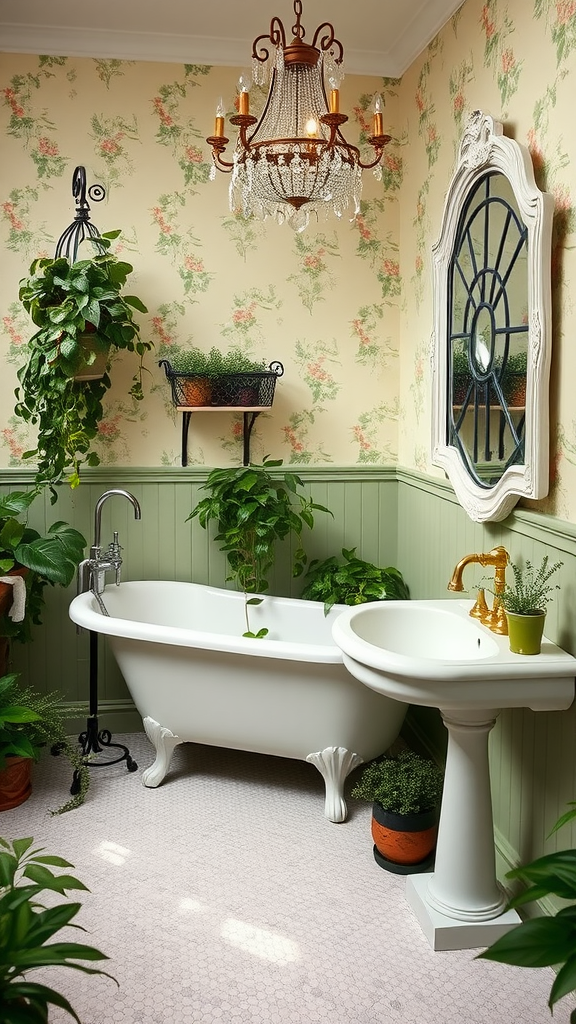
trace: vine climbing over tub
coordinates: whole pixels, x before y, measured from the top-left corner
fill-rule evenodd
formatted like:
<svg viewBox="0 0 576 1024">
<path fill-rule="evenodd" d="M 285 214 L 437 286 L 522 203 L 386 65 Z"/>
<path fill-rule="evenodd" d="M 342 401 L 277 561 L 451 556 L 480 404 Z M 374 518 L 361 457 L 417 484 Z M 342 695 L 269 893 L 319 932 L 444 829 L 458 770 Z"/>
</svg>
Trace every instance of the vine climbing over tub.
<svg viewBox="0 0 576 1024">
<path fill-rule="evenodd" d="M 264 598 L 248 595 L 259 595 L 269 589 L 267 576 L 274 563 L 276 542 L 294 534 L 298 540 L 292 563 L 293 577 L 301 575 L 307 563 L 307 557 L 301 542 L 303 526 L 312 528 L 314 524 L 314 512 L 321 511 L 333 515 L 330 510 L 299 491 L 305 485 L 294 472 L 271 473 L 282 466 L 282 460 L 273 460 L 266 456 L 261 465 L 251 464 L 246 467 L 213 470 L 201 488 L 209 492 L 208 496 L 199 502 L 187 518 L 187 522 L 197 517 L 202 527 L 206 529 L 211 519 L 216 521 L 218 531 L 214 539 L 220 544 L 220 550 L 226 553 L 230 574 L 226 579 L 233 581 L 245 595 L 246 636 L 260 639 L 268 635 L 268 629 L 262 628 L 255 633 L 250 630 L 249 606 L 261 604 Z"/>
</svg>

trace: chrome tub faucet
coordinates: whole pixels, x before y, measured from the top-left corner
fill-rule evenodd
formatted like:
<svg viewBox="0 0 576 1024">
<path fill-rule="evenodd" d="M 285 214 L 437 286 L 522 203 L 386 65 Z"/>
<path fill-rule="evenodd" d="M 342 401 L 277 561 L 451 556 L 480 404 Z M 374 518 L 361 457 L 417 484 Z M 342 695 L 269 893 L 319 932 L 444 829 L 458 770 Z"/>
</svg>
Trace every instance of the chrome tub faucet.
<svg viewBox="0 0 576 1024">
<path fill-rule="evenodd" d="M 94 526 L 94 537 L 89 557 L 81 562 L 78 568 L 78 594 L 90 590 L 97 596 L 102 595 L 106 581 L 106 572 L 111 571 L 115 572 L 115 584 L 119 586 L 122 561 L 121 553 L 122 549 L 118 537 L 118 532 L 114 530 L 113 539 L 104 552 L 101 546 L 101 517 L 103 505 L 111 497 L 117 495 L 126 498 L 132 505 L 134 509 L 134 519 L 141 520 L 140 504 L 133 494 L 123 489 L 112 489 L 103 493 L 98 500 L 95 507 Z"/>
</svg>

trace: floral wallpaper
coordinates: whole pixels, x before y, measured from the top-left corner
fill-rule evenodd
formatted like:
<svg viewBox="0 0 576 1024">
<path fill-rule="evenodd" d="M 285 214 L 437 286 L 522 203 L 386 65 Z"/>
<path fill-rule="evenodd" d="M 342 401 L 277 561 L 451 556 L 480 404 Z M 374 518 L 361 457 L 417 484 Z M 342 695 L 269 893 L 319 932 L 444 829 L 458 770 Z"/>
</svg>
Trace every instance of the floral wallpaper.
<svg viewBox="0 0 576 1024">
<path fill-rule="evenodd" d="M 553 314 L 553 348 L 551 382 L 551 489 L 547 498 L 526 505 L 569 521 L 576 516 L 576 420 L 572 395 L 576 364 L 576 351 L 570 341 L 576 329 L 573 293 L 576 270 L 574 250 L 574 168 L 576 164 L 576 142 L 570 130 L 576 60 L 576 1 L 566 0 L 467 0 L 402 78 L 399 86 L 401 131 L 410 141 L 403 153 L 403 178 L 401 192 L 400 263 L 405 284 L 401 299 L 400 327 L 399 462 L 433 475 L 439 472 L 430 463 L 430 341 L 433 319 L 431 247 L 439 236 L 445 191 L 451 176 L 466 116 L 478 108 L 504 123 L 505 132 L 530 149 L 539 186 L 552 194 L 555 200 L 552 264 Z"/>
<path fill-rule="evenodd" d="M 18 302 L 18 284 L 35 256 L 53 254 L 58 237 L 73 219 L 72 172 L 79 163 L 86 167 L 88 186 L 98 182 L 107 192 L 104 202 L 91 202 L 91 219 L 101 232 L 122 229 L 114 250 L 135 266 L 127 290 L 139 296 L 150 312 L 141 318 L 144 336 L 156 346 L 145 359 L 144 400 L 138 404 L 128 396 L 133 368 L 129 352 L 114 358 L 112 382 L 96 446 L 103 465 L 157 466 L 179 464 L 181 423 L 172 405 L 169 384 L 157 362 L 189 347 L 240 349 L 249 356 L 285 364 L 272 407 L 257 418 L 252 435 L 252 459 L 258 460 L 268 453 L 289 463 L 391 463 L 397 458 L 401 278 L 399 255 L 399 203 L 406 139 L 397 127 L 398 83 L 348 76 L 342 89 L 341 108 L 350 115 L 349 140 L 363 145 L 370 130 L 369 105 L 376 90 L 384 93 L 386 129 L 391 135 L 381 182 L 367 171 L 359 219 L 329 217 L 300 234 L 271 222 L 246 221 L 228 209 L 228 175 L 210 176 L 211 156 L 204 137 L 212 133 L 216 106 L 221 95 L 233 114 L 239 70 L 204 66 L 3 54 L 0 58 L 0 130 L 4 148 L 0 179 L 0 229 L 4 254 L 0 293 L 0 353 L 5 369 L 0 378 L 0 467 L 22 465 L 22 453 L 33 446 L 33 429 L 13 416 L 16 371 L 24 361 L 32 324 Z M 189 464 L 213 465 L 240 463 L 242 456 L 242 414 L 194 414 L 189 435 Z M 253 110 L 264 102 L 265 94 L 255 86 L 251 100 Z"/>
<path fill-rule="evenodd" d="M 72 218 L 71 177 L 75 164 L 84 163 L 89 180 L 107 188 L 106 201 L 92 206 L 91 217 L 101 230 L 123 229 L 117 248 L 135 265 L 132 288 L 150 308 L 143 326 L 156 351 L 146 359 L 145 401 L 134 404 L 127 395 L 132 369 L 127 356 L 119 357 L 98 444 L 102 462 L 141 466 L 179 463 L 180 428 L 158 360 L 188 347 L 239 347 L 248 354 L 285 364 L 272 408 L 255 421 L 253 458 L 269 453 L 292 464 L 396 464 L 438 476 L 430 460 L 430 339 L 432 328 L 431 247 L 439 235 L 444 196 L 467 115 L 477 108 L 504 122 L 506 132 L 530 148 L 539 185 L 555 197 L 552 266 L 554 326 L 551 383 L 551 487 L 549 496 L 531 506 L 569 521 L 576 516 L 576 422 L 572 394 L 576 371 L 574 286 L 576 266 L 573 169 L 576 165 L 576 141 L 570 128 L 576 67 L 576 0 L 467 0 L 399 81 L 346 76 L 341 108 L 349 114 L 348 136 L 363 143 L 369 131 L 369 105 L 375 91 L 384 92 L 386 129 L 391 135 L 381 181 L 365 172 L 361 211 L 355 220 L 330 218 L 299 234 L 270 222 L 246 221 L 228 210 L 228 177 L 210 177 L 210 155 L 204 139 L 212 131 L 215 107 L 221 94 L 230 113 L 234 111 L 238 70 L 203 66 L 0 54 L 0 86 L 3 159 L 0 169 L 0 229 L 5 252 L 0 283 L 0 354 L 6 368 L 0 379 L 0 466 L 16 466 L 30 443 L 28 429 L 12 415 L 13 393 L 30 326 L 18 303 L 18 282 L 35 255 L 52 252 L 59 234 Z M 241 460 L 241 419 L 233 414 L 196 414 L 190 432 L 190 464 L 224 465 Z M 265 99 L 255 86 L 254 107 Z"/>
</svg>

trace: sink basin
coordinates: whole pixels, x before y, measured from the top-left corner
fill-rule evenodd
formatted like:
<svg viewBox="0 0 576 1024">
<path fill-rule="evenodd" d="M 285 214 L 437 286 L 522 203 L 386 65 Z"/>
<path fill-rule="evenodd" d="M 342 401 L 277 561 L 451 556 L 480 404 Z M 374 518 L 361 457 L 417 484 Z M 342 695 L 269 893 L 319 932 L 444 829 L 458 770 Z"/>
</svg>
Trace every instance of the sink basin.
<svg viewBox="0 0 576 1024">
<path fill-rule="evenodd" d="M 496 634 L 469 616 L 472 601 L 448 600 L 375 602 L 353 607 L 341 613 L 333 624 L 333 638 L 343 653 L 347 669 L 368 686 L 389 696 L 409 703 L 446 708 L 482 708 L 529 707 L 535 710 L 555 710 L 568 708 L 574 698 L 574 678 L 576 674 L 576 659 L 544 637 L 540 655 L 528 656 L 514 654 L 509 650 L 509 637 Z"/>
</svg>

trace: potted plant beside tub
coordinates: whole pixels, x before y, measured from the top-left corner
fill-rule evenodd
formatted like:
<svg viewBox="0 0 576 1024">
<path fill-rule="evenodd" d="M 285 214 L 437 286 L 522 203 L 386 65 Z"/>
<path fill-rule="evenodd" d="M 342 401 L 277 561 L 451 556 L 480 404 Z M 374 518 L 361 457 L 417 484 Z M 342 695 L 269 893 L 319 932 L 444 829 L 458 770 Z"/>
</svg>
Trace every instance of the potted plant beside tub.
<svg viewBox="0 0 576 1024">
<path fill-rule="evenodd" d="M 560 561 L 549 566 L 549 557 L 545 555 L 538 570 L 528 558 L 523 567 L 514 562 L 510 563 L 514 579 L 513 584 L 506 584 L 500 598 L 506 613 L 510 645 L 510 650 L 514 653 L 525 655 L 535 655 L 540 653 L 547 605 L 552 599 L 551 594 L 554 589 L 560 589 L 559 585 L 553 586 L 548 582 L 555 572 L 564 564 Z"/>
<path fill-rule="evenodd" d="M 0 811 L 16 807 L 27 800 L 31 793 L 31 767 L 45 748 L 53 748 L 55 753 L 64 753 L 73 768 L 77 782 L 77 791 L 71 800 L 61 807 L 58 813 L 72 809 L 83 802 L 90 783 L 89 769 L 79 748 L 68 740 L 65 727 L 66 718 L 79 714 L 79 708 L 65 705 L 59 693 L 39 694 L 32 687 L 20 684 L 16 674 L 9 674 L 0 678 Z"/>
<path fill-rule="evenodd" d="M 438 812 L 443 786 L 443 771 L 437 764 L 406 748 L 393 757 L 385 756 L 370 763 L 363 770 L 359 781 L 352 790 L 351 797 L 372 802 L 372 832 L 374 857 L 379 866 L 395 873 L 404 874 L 426 871 L 431 867 L 437 834 Z"/>
</svg>

